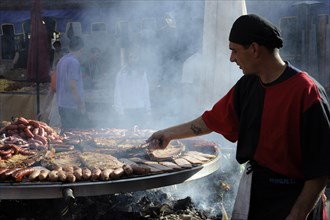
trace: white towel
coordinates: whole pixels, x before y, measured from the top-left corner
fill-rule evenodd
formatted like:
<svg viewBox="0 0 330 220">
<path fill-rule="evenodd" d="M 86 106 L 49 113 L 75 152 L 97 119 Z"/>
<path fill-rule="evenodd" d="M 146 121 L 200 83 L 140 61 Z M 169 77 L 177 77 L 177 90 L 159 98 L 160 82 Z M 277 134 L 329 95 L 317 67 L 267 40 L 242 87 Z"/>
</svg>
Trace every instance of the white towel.
<svg viewBox="0 0 330 220">
<path fill-rule="evenodd" d="M 242 175 L 239 185 L 238 191 L 234 205 L 231 220 L 247 220 L 248 218 L 250 201 L 250 197 L 252 180 L 252 172 L 249 172 L 249 174 L 247 174 L 247 170 L 248 164 L 245 168 L 244 172 Z"/>
</svg>

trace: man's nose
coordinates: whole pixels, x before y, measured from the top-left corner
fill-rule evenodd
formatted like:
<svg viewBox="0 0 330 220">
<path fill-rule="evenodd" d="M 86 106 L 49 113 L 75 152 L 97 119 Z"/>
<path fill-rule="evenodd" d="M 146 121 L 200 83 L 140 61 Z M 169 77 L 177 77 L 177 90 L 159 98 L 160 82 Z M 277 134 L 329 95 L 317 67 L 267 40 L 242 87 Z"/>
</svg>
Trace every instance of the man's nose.
<svg viewBox="0 0 330 220">
<path fill-rule="evenodd" d="M 230 58 L 230 62 L 235 62 L 236 59 L 235 58 L 231 53 Z"/>
</svg>

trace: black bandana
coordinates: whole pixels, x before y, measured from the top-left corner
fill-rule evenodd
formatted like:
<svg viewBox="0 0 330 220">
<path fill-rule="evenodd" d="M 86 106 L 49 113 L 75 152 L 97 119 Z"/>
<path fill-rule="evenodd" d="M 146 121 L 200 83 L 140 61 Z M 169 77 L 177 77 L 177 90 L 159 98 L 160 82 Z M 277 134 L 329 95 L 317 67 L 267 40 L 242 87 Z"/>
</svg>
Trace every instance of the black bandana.
<svg viewBox="0 0 330 220">
<path fill-rule="evenodd" d="M 281 48 L 283 45 L 283 41 L 280 35 L 278 28 L 274 25 L 268 21 L 258 16 L 253 14 L 245 15 L 238 18 L 234 23 L 230 32 L 229 41 L 240 44 L 245 45 L 250 43 L 255 42 L 261 45 L 272 48 Z"/>
</svg>

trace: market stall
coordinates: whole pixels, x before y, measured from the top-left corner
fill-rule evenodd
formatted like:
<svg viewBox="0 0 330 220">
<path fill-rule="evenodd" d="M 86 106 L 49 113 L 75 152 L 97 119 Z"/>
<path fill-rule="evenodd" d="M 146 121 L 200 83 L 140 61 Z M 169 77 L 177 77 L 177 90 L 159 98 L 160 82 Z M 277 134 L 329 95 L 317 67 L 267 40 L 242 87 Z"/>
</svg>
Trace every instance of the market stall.
<svg viewBox="0 0 330 220">
<path fill-rule="evenodd" d="M 23 116 L 29 118 L 36 118 L 37 114 L 37 99 L 36 94 L 22 93 L 0 93 L 0 104 L 2 108 L 0 112 L 0 120 L 2 121 L 6 121 L 11 120 L 12 117 Z M 42 103 L 46 95 L 42 94 L 41 96 L 40 94 L 41 101 Z"/>
</svg>

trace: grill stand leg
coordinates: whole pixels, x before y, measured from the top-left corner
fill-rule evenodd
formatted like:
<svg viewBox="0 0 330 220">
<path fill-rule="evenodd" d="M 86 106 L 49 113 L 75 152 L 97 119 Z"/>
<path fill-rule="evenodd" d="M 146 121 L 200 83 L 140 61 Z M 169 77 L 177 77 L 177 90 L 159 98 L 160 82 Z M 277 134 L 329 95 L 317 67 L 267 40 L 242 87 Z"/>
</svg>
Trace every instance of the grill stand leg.
<svg viewBox="0 0 330 220">
<path fill-rule="evenodd" d="M 73 194 L 73 190 L 69 188 L 64 188 L 62 192 L 63 194 L 64 206 L 61 210 L 60 214 L 62 215 L 60 216 L 64 216 L 71 215 L 72 217 L 71 212 L 71 208 L 76 205 L 76 200 Z"/>
</svg>

